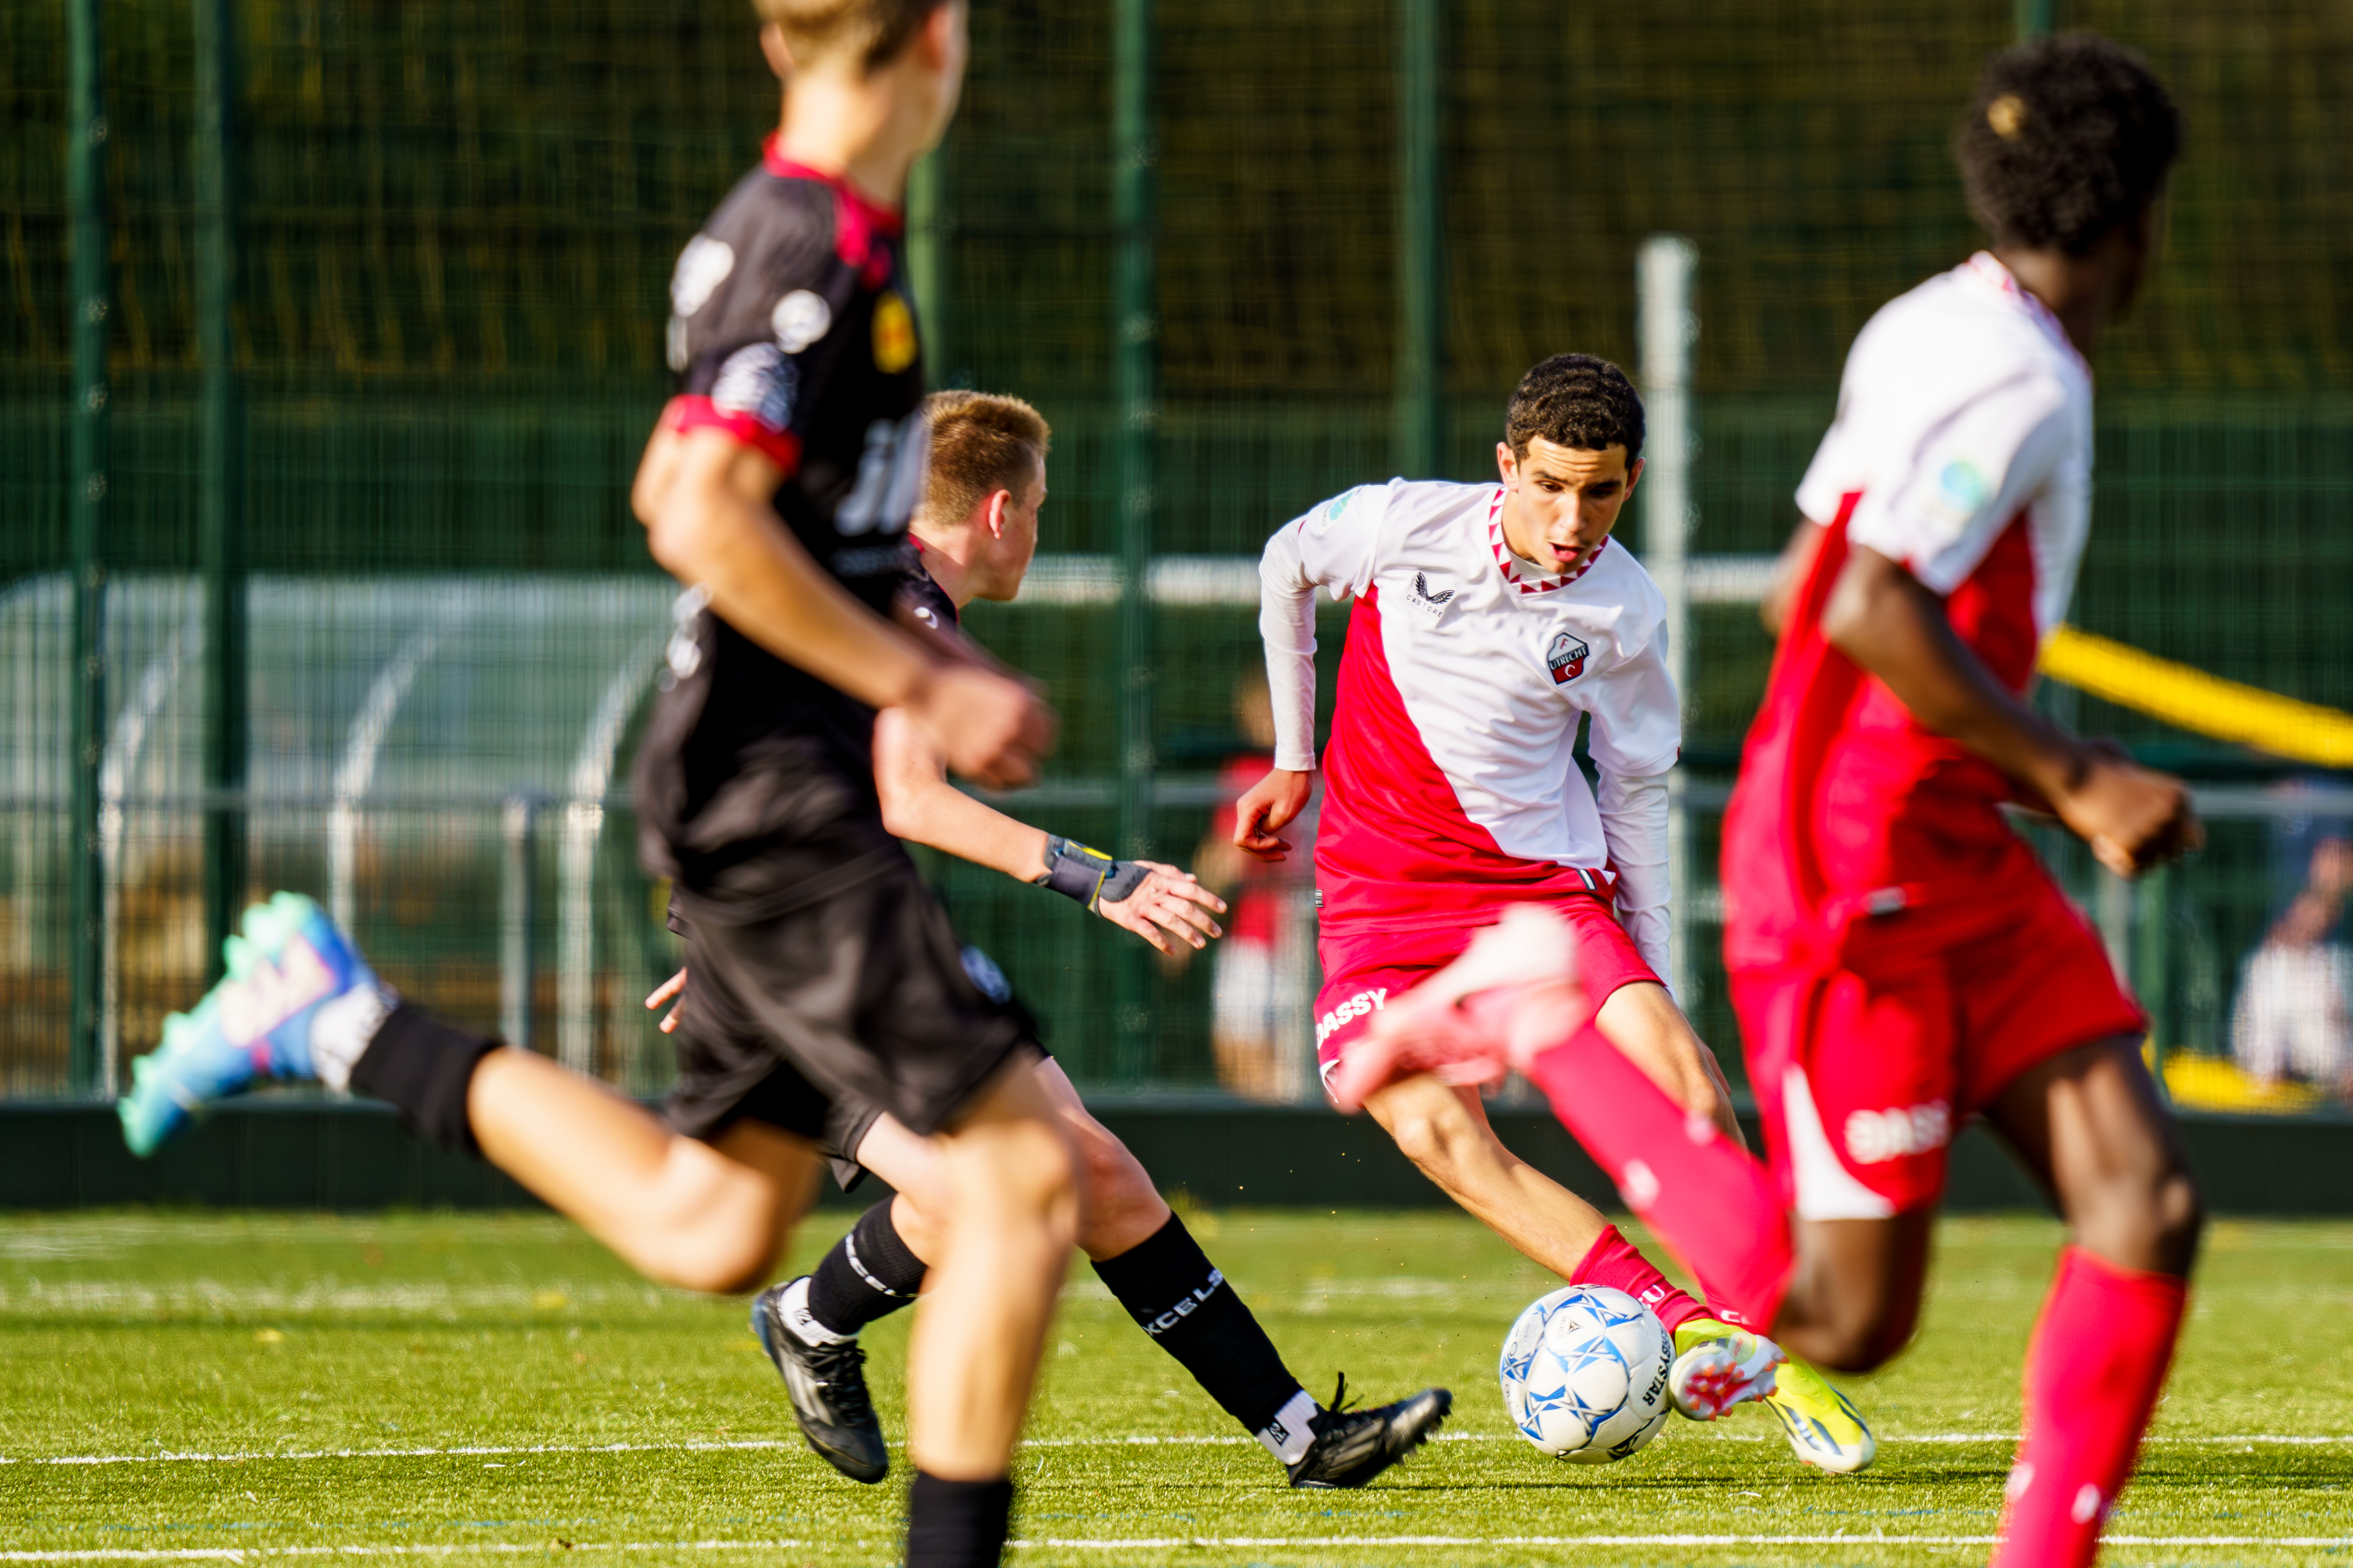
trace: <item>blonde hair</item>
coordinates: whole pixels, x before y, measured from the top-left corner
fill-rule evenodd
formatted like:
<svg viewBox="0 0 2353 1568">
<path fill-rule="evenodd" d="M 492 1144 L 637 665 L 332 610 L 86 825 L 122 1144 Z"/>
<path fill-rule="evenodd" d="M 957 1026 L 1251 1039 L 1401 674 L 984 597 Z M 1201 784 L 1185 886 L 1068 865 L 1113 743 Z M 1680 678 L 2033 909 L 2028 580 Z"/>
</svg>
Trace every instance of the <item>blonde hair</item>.
<svg viewBox="0 0 2353 1568">
<path fill-rule="evenodd" d="M 754 0 L 754 7 L 764 22 L 778 28 L 797 67 L 805 68 L 828 57 L 854 53 L 862 76 L 895 57 L 934 10 L 949 0 Z"/>
<path fill-rule="evenodd" d="M 931 426 L 929 479 L 921 514 L 938 526 L 961 522 L 977 502 L 999 489 L 1019 493 L 1033 481 L 1050 447 L 1050 429 L 1042 416 L 1025 400 L 1009 395 L 957 390 L 934 393 L 924 402 Z"/>
</svg>

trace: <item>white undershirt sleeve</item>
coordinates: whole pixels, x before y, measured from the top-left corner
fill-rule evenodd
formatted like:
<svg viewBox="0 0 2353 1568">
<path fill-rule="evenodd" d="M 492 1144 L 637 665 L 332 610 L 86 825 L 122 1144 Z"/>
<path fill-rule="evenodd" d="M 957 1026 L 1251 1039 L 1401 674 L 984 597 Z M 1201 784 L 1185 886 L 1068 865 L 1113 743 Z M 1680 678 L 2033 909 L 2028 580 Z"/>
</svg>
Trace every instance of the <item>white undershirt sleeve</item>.
<svg viewBox="0 0 2353 1568">
<path fill-rule="evenodd" d="M 1617 878 L 1615 893 L 1617 916 L 1646 963 L 1670 989 L 1672 879 L 1669 859 L 1669 775 L 1625 776 L 1605 772 L 1599 775 L 1597 801 L 1607 851 Z"/>
<path fill-rule="evenodd" d="M 1307 577 L 1299 546 L 1300 524 L 1293 522 L 1278 531 L 1269 542 L 1261 562 L 1261 600 L 1260 629 L 1263 640 L 1276 741 L 1273 766 L 1283 771 L 1306 772 L 1315 768 L 1314 733 L 1316 693 L 1314 584 Z"/>
<path fill-rule="evenodd" d="M 1316 697 L 1314 590 L 1327 584 L 1337 600 L 1363 592 L 1371 580 L 1374 556 L 1392 486 L 1364 486 L 1335 497 L 1280 529 L 1269 541 L 1261 562 L 1261 631 L 1264 644 L 1276 736 L 1274 767 L 1284 771 L 1309 772 L 1317 765 L 1314 742 Z"/>
</svg>

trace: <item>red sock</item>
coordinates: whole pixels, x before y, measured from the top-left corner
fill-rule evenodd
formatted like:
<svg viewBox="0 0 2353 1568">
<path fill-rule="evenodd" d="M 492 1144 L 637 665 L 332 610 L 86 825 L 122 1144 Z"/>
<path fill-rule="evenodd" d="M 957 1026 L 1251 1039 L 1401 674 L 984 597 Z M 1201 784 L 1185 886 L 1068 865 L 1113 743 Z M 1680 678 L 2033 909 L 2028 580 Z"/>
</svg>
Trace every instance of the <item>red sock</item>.
<svg viewBox="0 0 2353 1568">
<path fill-rule="evenodd" d="M 1992 1558 L 1995 1568 L 2079 1568 L 2094 1561 L 2102 1524 L 2128 1477 L 2168 1369 L 2186 1305 L 2186 1281 L 2179 1278 L 2123 1268 L 2080 1247 L 2065 1247 L 2029 1349 L 2024 1377 L 2024 1433 L 2010 1479 L 2000 1542 Z"/>
<path fill-rule="evenodd" d="M 1719 1316 L 1769 1333 L 1795 1264 L 1787 1217 L 1768 1173 L 1703 1116 L 1686 1112 L 1590 1025 L 1534 1059 L 1530 1079 L 1546 1092 L 1557 1117 L 1616 1183 L 1628 1205 L 1655 1231 L 1671 1252 L 1696 1276 Z"/>
<path fill-rule="evenodd" d="M 1671 1283 L 1615 1226 L 1607 1226 L 1569 1278 L 1572 1284 L 1602 1286 L 1621 1290 L 1651 1307 L 1671 1334 L 1692 1318 L 1707 1315 L 1707 1308 Z"/>
</svg>

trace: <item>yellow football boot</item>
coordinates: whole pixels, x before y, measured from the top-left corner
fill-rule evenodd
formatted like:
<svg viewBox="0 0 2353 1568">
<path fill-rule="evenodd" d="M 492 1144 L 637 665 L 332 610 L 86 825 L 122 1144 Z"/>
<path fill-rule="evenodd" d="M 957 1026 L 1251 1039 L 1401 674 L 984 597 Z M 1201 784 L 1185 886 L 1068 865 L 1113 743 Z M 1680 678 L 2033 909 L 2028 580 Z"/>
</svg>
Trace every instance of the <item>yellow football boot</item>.
<svg viewBox="0 0 2353 1568">
<path fill-rule="evenodd" d="M 1733 1327 L 1710 1317 L 1689 1319 L 1674 1331 L 1677 1355 L 1670 1373 L 1670 1388 L 1678 1412 L 1694 1420 L 1714 1420 L 1742 1402 L 1760 1401 L 1777 1417 L 1799 1460 L 1833 1473 L 1853 1473 L 1869 1466 L 1875 1457 L 1875 1438 L 1851 1402 L 1813 1366 L 1790 1357 L 1769 1339 Z"/>
</svg>

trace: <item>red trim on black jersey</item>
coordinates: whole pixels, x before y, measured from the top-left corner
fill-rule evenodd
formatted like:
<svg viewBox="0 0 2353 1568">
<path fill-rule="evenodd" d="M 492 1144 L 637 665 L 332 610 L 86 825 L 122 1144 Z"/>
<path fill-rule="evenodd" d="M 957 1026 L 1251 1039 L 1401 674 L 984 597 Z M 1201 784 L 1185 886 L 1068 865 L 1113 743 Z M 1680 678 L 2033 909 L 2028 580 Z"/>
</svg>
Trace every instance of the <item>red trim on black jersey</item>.
<svg viewBox="0 0 2353 1568">
<path fill-rule="evenodd" d="M 880 289 L 891 277 L 891 251 L 875 244 L 877 237 L 896 239 L 903 232 L 903 217 L 897 210 L 874 201 L 850 184 L 844 175 L 814 168 L 786 157 L 779 149 L 779 132 L 772 132 L 763 142 L 763 169 L 777 178 L 807 180 L 825 184 L 835 195 L 836 217 L 835 249 L 844 264 L 860 270 L 860 282 L 869 289 Z"/>
<path fill-rule="evenodd" d="M 660 425 L 684 434 L 699 428 L 715 428 L 726 433 L 740 444 L 757 449 L 776 462 L 786 478 L 797 470 L 801 451 L 800 439 L 789 430 L 773 430 L 747 412 L 722 410 L 706 395 L 681 395 L 672 398 L 662 414 Z"/>
</svg>

